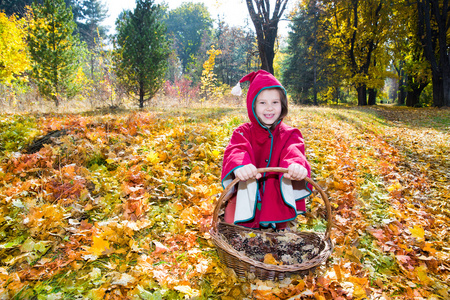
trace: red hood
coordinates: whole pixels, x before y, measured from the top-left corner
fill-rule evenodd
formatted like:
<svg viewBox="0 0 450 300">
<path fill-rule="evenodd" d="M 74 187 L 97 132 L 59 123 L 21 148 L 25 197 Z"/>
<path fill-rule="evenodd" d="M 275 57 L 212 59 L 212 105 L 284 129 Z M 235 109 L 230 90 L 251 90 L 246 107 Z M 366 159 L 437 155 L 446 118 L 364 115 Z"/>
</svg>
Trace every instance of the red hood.
<svg viewBox="0 0 450 300">
<path fill-rule="evenodd" d="M 253 104 L 260 92 L 265 89 L 272 88 L 281 88 L 286 95 L 286 92 L 284 88 L 278 80 L 270 73 L 264 70 L 258 70 L 260 71 L 250 73 L 244 76 L 239 82 L 241 83 L 246 81 L 250 81 L 249 89 L 247 95 L 247 107 L 248 115 L 250 120 L 254 125 L 259 124 L 259 126 L 264 127 L 258 120 L 256 116 L 255 112 L 253 108 Z"/>
</svg>

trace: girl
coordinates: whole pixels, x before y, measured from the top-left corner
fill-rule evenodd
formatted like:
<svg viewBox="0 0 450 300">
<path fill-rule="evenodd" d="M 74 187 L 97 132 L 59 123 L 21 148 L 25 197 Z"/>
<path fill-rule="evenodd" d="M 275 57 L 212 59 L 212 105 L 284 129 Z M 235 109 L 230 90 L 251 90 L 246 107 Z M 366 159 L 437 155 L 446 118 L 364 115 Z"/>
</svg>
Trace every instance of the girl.
<svg viewBox="0 0 450 300">
<path fill-rule="evenodd" d="M 302 135 L 298 129 L 289 126 L 281 122 L 288 112 L 286 91 L 276 78 L 271 74 L 263 70 L 259 70 L 243 77 L 240 82 L 251 81 L 247 95 L 247 108 L 250 122 L 243 124 L 236 128 L 224 153 L 222 172 L 222 184 L 225 188 L 235 177 L 240 179 L 235 194 L 230 200 L 225 210 L 225 222 L 257 229 L 270 227 L 278 229 L 285 229 L 288 221 L 294 220 L 299 213 L 304 213 L 306 208 L 304 198 L 310 195 L 311 187 L 303 180 L 306 176 L 310 177 L 310 166 L 306 159 L 304 143 Z M 257 174 L 256 169 L 265 167 L 281 167 L 289 169 L 287 174 L 275 173 Z M 240 96 L 240 83 L 231 92 Z"/>
</svg>

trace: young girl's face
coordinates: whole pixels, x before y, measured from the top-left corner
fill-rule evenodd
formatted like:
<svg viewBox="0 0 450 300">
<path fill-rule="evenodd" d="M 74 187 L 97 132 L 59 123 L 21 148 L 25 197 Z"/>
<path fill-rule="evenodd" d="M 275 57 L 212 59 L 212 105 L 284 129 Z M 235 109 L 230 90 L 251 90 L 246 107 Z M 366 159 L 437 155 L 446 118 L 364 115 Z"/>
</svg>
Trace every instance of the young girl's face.
<svg viewBox="0 0 450 300">
<path fill-rule="evenodd" d="M 277 89 L 266 89 L 261 92 L 258 96 L 256 100 L 255 107 L 255 112 L 260 121 L 266 125 L 270 126 L 276 122 L 280 116 L 282 109 L 280 93 Z"/>
</svg>

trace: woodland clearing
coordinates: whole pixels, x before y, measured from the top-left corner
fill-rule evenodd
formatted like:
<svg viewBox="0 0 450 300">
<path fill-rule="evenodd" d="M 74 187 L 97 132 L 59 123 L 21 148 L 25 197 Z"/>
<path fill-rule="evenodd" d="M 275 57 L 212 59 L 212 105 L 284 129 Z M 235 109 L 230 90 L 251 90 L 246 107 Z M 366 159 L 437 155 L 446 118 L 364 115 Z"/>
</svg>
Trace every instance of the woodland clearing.
<svg viewBox="0 0 450 300">
<path fill-rule="evenodd" d="M 222 190 L 220 179 L 221 157 L 233 129 L 247 119 L 245 110 L 236 108 L 123 111 L 114 113 L 56 114 L 35 115 L 12 114 L 0 116 L 0 299 L 307 299 L 449 299 L 450 291 L 450 109 L 375 106 L 371 107 L 292 107 L 285 122 L 302 130 L 313 172 L 312 177 L 328 194 L 333 210 L 332 238 L 335 248 L 328 262 L 306 277 L 295 276 L 279 281 L 263 281 L 256 279 L 239 279 L 219 261 L 208 234 L 214 204 Z M 27 146 L 38 137 L 55 130 L 65 130 L 63 134 L 52 139 L 35 153 L 26 153 Z M 321 228 L 321 211 L 313 209 L 308 218 L 298 220 L 300 224 Z"/>
</svg>

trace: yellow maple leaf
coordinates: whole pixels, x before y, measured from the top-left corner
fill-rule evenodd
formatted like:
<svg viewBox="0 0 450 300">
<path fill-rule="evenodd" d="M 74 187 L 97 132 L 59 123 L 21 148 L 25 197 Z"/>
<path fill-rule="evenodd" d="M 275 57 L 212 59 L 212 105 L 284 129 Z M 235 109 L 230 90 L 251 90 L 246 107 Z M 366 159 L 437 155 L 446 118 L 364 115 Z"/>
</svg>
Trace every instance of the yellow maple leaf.
<svg viewBox="0 0 450 300">
<path fill-rule="evenodd" d="M 220 154 L 221 153 L 217 150 L 213 150 L 212 152 L 211 150 L 211 155 L 212 153 L 213 157 L 217 158 Z"/>
<path fill-rule="evenodd" d="M 91 248 L 90 247 L 90 252 L 95 255 L 99 256 L 105 251 L 109 250 L 110 246 L 108 241 L 104 240 L 101 237 L 95 236 L 93 238 L 93 244 Z"/>
<path fill-rule="evenodd" d="M 424 265 L 422 265 L 418 267 L 417 266 L 416 271 L 417 275 L 421 282 L 427 284 L 433 281 L 427 276 L 428 270 L 426 266 Z"/>
<path fill-rule="evenodd" d="M 101 287 L 97 289 L 93 289 L 89 291 L 89 295 L 91 299 L 98 300 L 104 299 L 105 291 L 106 293 L 106 288 L 102 287 Z"/>
<path fill-rule="evenodd" d="M 154 151 L 150 151 L 147 155 L 146 158 L 147 162 L 148 162 L 153 165 L 159 164 L 160 160 L 158 153 Z"/>
<path fill-rule="evenodd" d="M 409 228 L 410 234 L 418 240 L 416 241 L 422 241 L 424 240 L 424 236 L 425 232 L 423 228 L 417 225 L 416 224 L 413 228 Z"/>
<path fill-rule="evenodd" d="M 367 296 L 365 289 L 361 286 L 357 284 L 355 284 L 354 287 L 353 296 L 357 299 L 365 299 Z"/>
<path fill-rule="evenodd" d="M 391 192 L 395 190 L 400 190 L 402 187 L 400 183 L 398 182 L 396 183 L 391 185 L 387 187 L 387 189 L 390 193 Z"/>
</svg>

